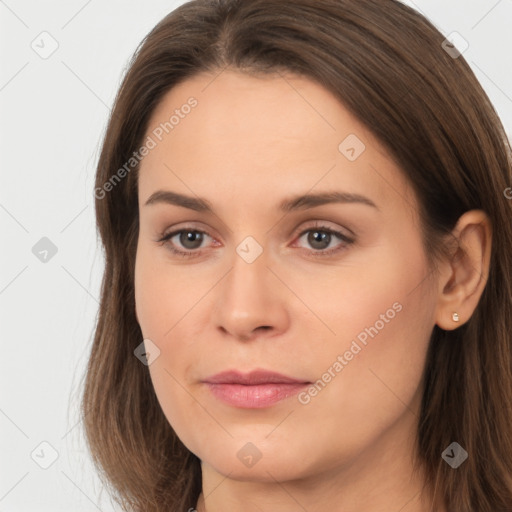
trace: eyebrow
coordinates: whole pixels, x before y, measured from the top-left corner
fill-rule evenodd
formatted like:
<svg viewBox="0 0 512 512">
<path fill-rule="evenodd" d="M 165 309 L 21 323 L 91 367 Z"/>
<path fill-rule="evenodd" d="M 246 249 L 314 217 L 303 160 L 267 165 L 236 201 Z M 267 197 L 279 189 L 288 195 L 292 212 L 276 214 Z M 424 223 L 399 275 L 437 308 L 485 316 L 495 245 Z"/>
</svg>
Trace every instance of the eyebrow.
<svg viewBox="0 0 512 512">
<path fill-rule="evenodd" d="M 301 195 L 286 199 L 280 203 L 279 209 L 284 212 L 304 210 L 326 204 L 335 203 L 358 203 L 372 207 L 380 211 L 377 205 L 369 198 L 359 194 L 337 191 Z M 144 206 L 162 203 L 174 205 L 190 209 L 199 212 L 208 212 L 213 213 L 213 208 L 210 202 L 203 198 L 189 196 L 166 190 L 158 190 L 151 195 L 145 203 Z"/>
</svg>

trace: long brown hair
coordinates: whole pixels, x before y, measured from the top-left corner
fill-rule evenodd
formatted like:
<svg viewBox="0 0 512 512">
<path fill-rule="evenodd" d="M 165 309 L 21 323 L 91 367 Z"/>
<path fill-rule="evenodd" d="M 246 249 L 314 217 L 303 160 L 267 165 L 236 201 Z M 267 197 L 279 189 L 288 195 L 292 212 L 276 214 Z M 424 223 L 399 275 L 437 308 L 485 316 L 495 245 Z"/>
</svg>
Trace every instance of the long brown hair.
<svg viewBox="0 0 512 512">
<path fill-rule="evenodd" d="M 166 419 L 157 400 L 147 368 L 133 354 L 143 337 L 135 315 L 134 266 L 138 233 L 137 164 L 127 170 L 126 163 L 143 143 L 150 115 L 165 93 L 178 83 L 204 70 L 216 74 L 228 67 L 248 73 L 292 72 L 313 80 L 325 87 L 383 143 L 415 191 L 420 208 L 425 251 L 433 267 L 445 254 L 442 240 L 463 213 L 472 209 L 484 209 L 492 223 L 493 241 L 488 281 L 473 316 L 462 326 L 447 332 L 434 325 L 424 375 L 424 391 L 418 433 L 418 461 L 426 470 L 428 488 L 434 490 L 451 512 L 503 512 L 512 510 L 512 286 L 512 202 L 503 191 L 512 186 L 512 159 L 510 143 L 495 110 L 462 55 L 457 58 L 443 47 L 444 36 L 423 16 L 395 0 L 193 0 L 172 11 L 149 34 L 136 51 L 115 100 L 98 163 L 95 188 L 97 225 L 104 248 L 105 264 L 98 320 L 87 370 L 81 411 L 88 445 L 98 471 L 122 509 L 141 512 L 185 511 L 195 506 L 201 487 L 201 461 L 181 443 Z M 454 471 L 440 455 L 455 440 L 470 454 L 467 460 Z"/>
</svg>

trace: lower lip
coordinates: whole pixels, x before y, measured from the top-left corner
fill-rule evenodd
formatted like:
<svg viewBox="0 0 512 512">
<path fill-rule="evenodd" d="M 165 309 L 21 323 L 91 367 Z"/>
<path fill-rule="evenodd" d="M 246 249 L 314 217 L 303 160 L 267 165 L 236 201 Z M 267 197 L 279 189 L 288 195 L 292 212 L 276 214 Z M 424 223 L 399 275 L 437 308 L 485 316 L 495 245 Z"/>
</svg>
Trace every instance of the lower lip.
<svg viewBox="0 0 512 512">
<path fill-rule="evenodd" d="M 214 396 L 228 404 L 236 407 L 245 408 L 263 408 L 268 407 L 282 400 L 295 395 L 310 384 L 305 383 L 273 383 L 254 385 L 228 384 L 215 384 L 206 382 L 207 385 Z"/>
</svg>

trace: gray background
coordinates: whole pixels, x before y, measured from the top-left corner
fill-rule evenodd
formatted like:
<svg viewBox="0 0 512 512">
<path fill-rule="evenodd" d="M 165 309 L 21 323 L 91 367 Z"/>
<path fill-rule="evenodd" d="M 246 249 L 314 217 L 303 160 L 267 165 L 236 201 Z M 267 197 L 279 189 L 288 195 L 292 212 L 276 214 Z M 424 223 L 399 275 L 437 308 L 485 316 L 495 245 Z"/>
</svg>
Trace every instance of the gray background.
<svg viewBox="0 0 512 512">
<path fill-rule="evenodd" d="M 128 61 L 139 42 L 156 23 L 183 1 L 59 0 L 37 1 L 0 0 L 0 36 L 1 40 L 0 99 L 1 160 L 0 217 L 2 240 L 0 283 L 1 338 L 2 352 L 0 374 L 0 512 L 115 511 L 95 474 L 86 451 L 78 415 L 81 384 L 96 318 L 103 259 L 96 237 L 93 194 L 94 173 L 108 113 Z M 420 0 L 404 2 L 422 11 L 446 36 L 456 30 L 470 43 L 464 54 L 492 101 L 510 135 L 512 131 L 512 23 L 512 0 Z M 44 54 L 59 44 L 51 56 Z"/>
</svg>

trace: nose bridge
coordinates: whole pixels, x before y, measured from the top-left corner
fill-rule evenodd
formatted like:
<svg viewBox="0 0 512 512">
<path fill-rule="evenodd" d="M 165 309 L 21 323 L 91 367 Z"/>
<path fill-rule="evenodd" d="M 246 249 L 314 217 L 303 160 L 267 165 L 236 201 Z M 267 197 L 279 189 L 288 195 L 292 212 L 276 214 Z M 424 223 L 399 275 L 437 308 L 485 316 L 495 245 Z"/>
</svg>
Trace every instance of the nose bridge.
<svg viewBox="0 0 512 512">
<path fill-rule="evenodd" d="M 217 295 L 213 320 L 219 327 L 237 337 L 248 338 L 255 329 L 262 327 L 280 330 L 284 328 L 288 317 L 285 306 L 285 301 L 278 281 L 268 267 L 270 263 L 270 253 L 254 239 L 247 237 L 236 248 L 233 256 L 231 269 L 225 277 Z"/>
<path fill-rule="evenodd" d="M 269 253 L 262 246 L 256 247 L 253 241 L 245 240 L 237 246 L 233 257 L 231 270 L 227 277 L 227 281 L 224 291 L 223 289 L 225 304 L 233 302 L 232 306 L 242 309 L 252 310 L 256 311 L 260 307 L 259 302 L 266 298 L 268 302 L 272 300 L 270 296 L 267 297 L 268 292 L 268 280 L 270 272 L 268 268 L 269 260 Z"/>
</svg>

